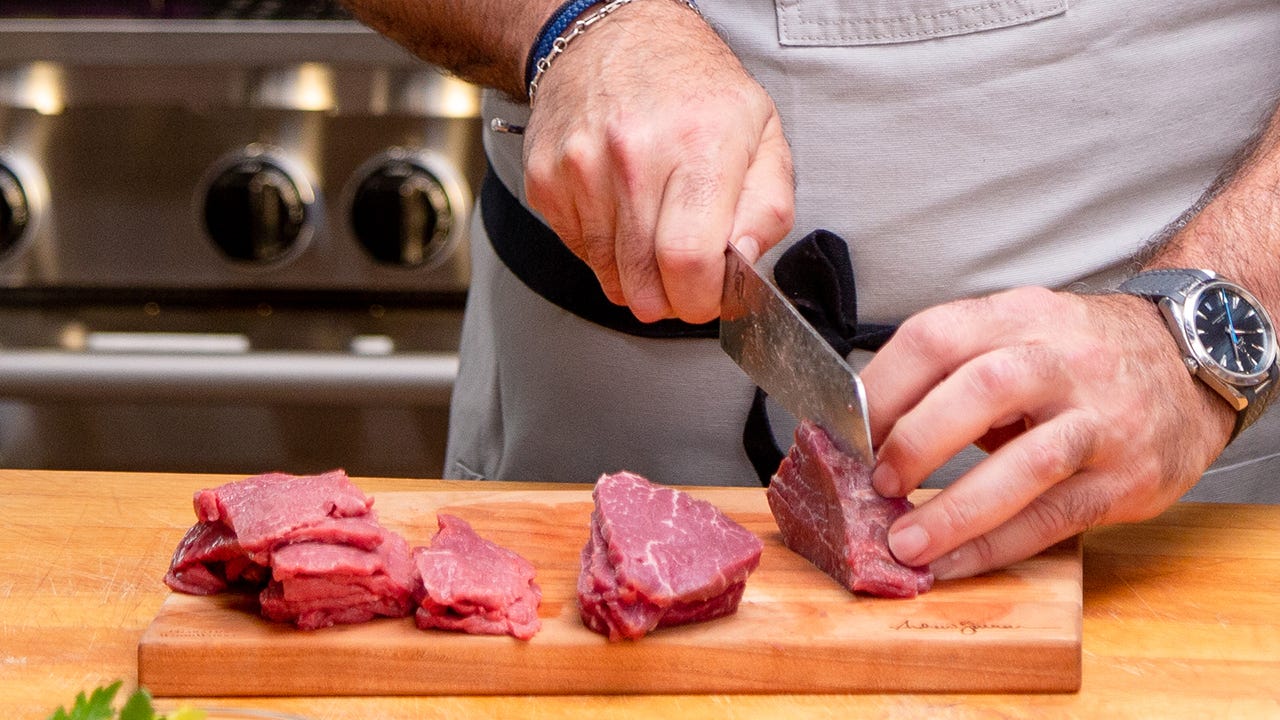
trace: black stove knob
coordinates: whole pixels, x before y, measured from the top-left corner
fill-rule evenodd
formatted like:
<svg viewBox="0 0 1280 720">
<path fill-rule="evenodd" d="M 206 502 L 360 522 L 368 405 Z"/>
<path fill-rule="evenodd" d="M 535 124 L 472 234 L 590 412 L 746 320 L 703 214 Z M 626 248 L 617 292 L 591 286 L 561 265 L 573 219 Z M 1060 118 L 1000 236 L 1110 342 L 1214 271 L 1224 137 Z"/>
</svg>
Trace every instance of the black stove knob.
<svg viewBox="0 0 1280 720">
<path fill-rule="evenodd" d="M 14 247 L 23 237 L 31 223 L 31 208 L 26 190 L 14 171 L 0 164 L 0 256 Z"/>
<path fill-rule="evenodd" d="M 359 174 L 351 205 L 352 228 L 359 243 L 370 256 L 379 263 L 404 267 L 418 267 L 427 265 L 444 256 L 452 246 L 459 215 L 464 212 L 456 183 L 444 167 L 430 168 L 431 162 L 406 152 L 381 158 Z"/>
<path fill-rule="evenodd" d="M 277 160 L 261 155 L 246 155 L 230 161 L 209 182 L 204 199 L 203 216 L 206 231 L 215 244 L 228 258 L 242 262 L 267 263 L 284 258 L 304 240 L 310 228 L 310 207 L 313 203 L 309 185 Z"/>
</svg>

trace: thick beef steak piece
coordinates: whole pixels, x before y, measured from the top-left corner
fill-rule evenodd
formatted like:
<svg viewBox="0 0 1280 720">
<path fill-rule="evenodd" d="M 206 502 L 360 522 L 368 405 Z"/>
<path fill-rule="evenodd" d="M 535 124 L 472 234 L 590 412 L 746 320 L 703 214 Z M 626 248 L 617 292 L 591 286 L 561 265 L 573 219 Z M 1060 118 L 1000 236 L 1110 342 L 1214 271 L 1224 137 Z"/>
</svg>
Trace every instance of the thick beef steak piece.
<svg viewBox="0 0 1280 720">
<path fill-rule="evenodd" d="M 825 431 L 806 419 L 795 430 L 795 442 L 772 479 L 766 496 L 786 546 L 804 557 L 851 591 L 887 597 L 913 597 L 933 586 L 933 576 L 927 567 L 908 567 L 897 562 L 888 548 L 887 533 L 890 525 L 913 506 L 906 498 L 886 498 L 878 494 L 871 484 L 870 469 L 855 458 L 838 451 Z"/>
<path fill-rule="evenodd" d="M 585 626 L 614 640 L 639 638 L 656 628 L 708 620 L 735 613 L 749 575 L 757 567 L 764 546 L 760 540 L 709 503 L 672 488 L 659 486 L 634 473 L 620 472 L 599 477 L 593 492 L 595 508 L 591 518 L 591 535 L 582 552 L 582 564 L 578 587 L 580 613 Z"/>
<path fill-rule="evenodd" d="M 491 635 L 508 634 L 522 640 L 531 639 L 541 626 L 537 613 L 541 598 L 541 590 L 534 580 L 534 567 L 525 558 L 478 535 L 466 521 L 452 515 L 438 514 L 439 529 L 429 547 L 415 548 L 413 552 L 415 571 L 414 599 L 418 606 L 414 620 L 421 629 L 435 628 Z"/>
</svg>

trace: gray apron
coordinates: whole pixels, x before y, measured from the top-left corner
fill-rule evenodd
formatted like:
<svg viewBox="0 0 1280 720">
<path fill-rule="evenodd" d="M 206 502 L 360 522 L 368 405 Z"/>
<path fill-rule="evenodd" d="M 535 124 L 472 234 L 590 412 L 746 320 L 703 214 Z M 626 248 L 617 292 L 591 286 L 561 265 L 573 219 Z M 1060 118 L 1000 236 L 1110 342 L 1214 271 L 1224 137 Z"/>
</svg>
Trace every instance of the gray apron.
<svg viewBox="0 0 1280 720">
<path fill-rule="evenodd" d="M 761 262 L 767 266 L 787 244 L 815 228 L 829 229 L 848 241 L 856 274 L 860 322 L 896 323 L 927 306 L 1019 285 L 1105 289 L 1132 271 L 1132 254 L 1195 201 L 1226 162 L 1260 126 L 1280 90 L 1280 3 L 1273 0 L 1193 0 L 1165 3 L 1121 0 L 969 0 L 703 0 L 701 9 L 775 100 L 792 147 L 798 184 L 795 233 Z M 627 468 L 664 484 L 751 485 L 758 481 L 742 447 L 742 427 L 755 388 L 710 340 L 641 338 L 596 326 L 532 293 L 494 254 L 478 216 L 472 226 L 473 274 L 451 420 L 445 477 L 591 482 L 600 474 Z M 1237 439 L 1188 497 L 1198 499 L 1280 502 L 1280 414 L 1277 410 Z M 497 176 L 512 193 L 523 199 L 520 137 L 490 134 L 485 144 Z M 489 92 L 484 113 L 521 123 L 528 109 Z M 982 456 L 974 449 L 935 474 L 929 484 L 944 485 Z M 771 418 L 783 449 L 794 421 L 774 407 Z M 856 350 L 850 361 L 865 365 L 866 355 Z"/>
</svg>

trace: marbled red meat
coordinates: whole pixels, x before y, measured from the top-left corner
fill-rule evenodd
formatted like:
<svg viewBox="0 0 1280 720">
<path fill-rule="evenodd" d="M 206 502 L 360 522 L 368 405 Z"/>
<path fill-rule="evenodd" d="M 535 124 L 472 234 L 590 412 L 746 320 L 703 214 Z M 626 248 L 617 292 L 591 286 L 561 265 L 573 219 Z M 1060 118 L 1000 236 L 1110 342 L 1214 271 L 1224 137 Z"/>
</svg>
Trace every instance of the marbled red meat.
<svg viewBox="0 0 1280 720">
<path fill-rule="evenodd" d="M 761 541 L 710 503 L 675 489 L 659 486 L 636 474 L 621 472 L 600 477 L 593 492 L 595 507 L 591 521 L 591 535 L 582 552 L 578 591 L 581 618 L 586 626 L 614 640 L 639 638 L 656 628 L 709 620 L 736 612 L 748 577 L 757 568 L 763 548 Z"/>
<path fill-rule="evenodd" d="M 455 630 L 476 634 L 509 634 L 521 640 L 531 639 L 541 626 L 537 613 L 542 593 L 535 581 L 535 569 L 525 558 L 478 535 L 466 521 L 451 515 L 441 514 L 437 517 L 439 528 L 429 547 L 414 548 L 416 575 L 414 597 L 418 607 L 414 616 L 417 627 Z"/>
<path fill-rule="evenodd" d="M 272 580 L 259 596 L 263 616 L 275 621 L 291 622 L 303 629 L 315 629 L 341 623 L 360 622 L 378 616 L 402 617 L 408 614 L 413 584 L 413 565 L 408 544 L 400 535 L 384 529 L 382 542 L 374 550 L 317 542 L 298 543 L 280 548 L 272 554 Z"/>
<path fill-rule="evenodd" d="M 364 516 L 370 513 L 372 500 L 353 484 L 341 469 L 319 475 L 297 476 L 280 473 L 268 473 L 197 492 L 194 501 L 197 518 L 206 522 L 222 522 L 232 529 L 244 550 L 257 561 L 265 564 L 265 555 L 272 547 L 294 542 L 321 539 L 371 547 L 364 526 L 357 524 L 333 523 L 338 519 Z M 342 533 L 344 526 L 355 531 L 353 535 Z"/>
<path fill-rule="evenodd" d="M 302 477 L 271 472 L 195 493 L 194 504 L 198 521 L 176 549 L 166 581 L 176 591 L 208 595 L 228 589 L 228 581 L 253 580 L 240 588 L 258 593 L 262 615 L 274 621 L 291 622 L 306 630 L 342 623 L 359 622 L 378 616 L 406 616 L 410 609 L 413 568 L 410 549 L 403 537 L 382 527 L 371 510 L 372 502 L 339 470 L 319 475 Z"/>
<path fill-rule="evenodd" d="M 850 591 L 888 597 L 913 597 L 932 588 L 933 576 L 927 567 L 908 567 L 897 562 L 888 548 L 887 533 L 891 524 L 914 505 L 904 498 L 886 498 L 878 494 L 871 484 L 870 469 L 858 460 L 836 448 L 825 431 L 812 422 L 804 421 L 795 430 L 795 442 L 772 479 L 766 496 L 786 546 L 806 558 Z"/>
</svg>

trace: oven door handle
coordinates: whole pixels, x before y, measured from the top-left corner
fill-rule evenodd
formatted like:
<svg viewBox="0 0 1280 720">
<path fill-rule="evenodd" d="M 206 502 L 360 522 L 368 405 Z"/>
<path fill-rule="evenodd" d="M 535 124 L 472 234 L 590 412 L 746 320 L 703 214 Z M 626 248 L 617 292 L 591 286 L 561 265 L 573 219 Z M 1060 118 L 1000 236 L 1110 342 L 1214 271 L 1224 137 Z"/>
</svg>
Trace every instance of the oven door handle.
<svg viewBox="0 0 1280 720">
<path fill-rule="evenodd" d="M 83 402 L 128 401 L 176 403 L 209 402 L 298 405 L 397 406 L 447 406 L 458 371 L 457 353 L 397 353 L 375 356 L 336 352 L 260 351 L 230 354 L 84 352 L 12 349 L 0 351 L 0 398 Z"/>
</svg>

